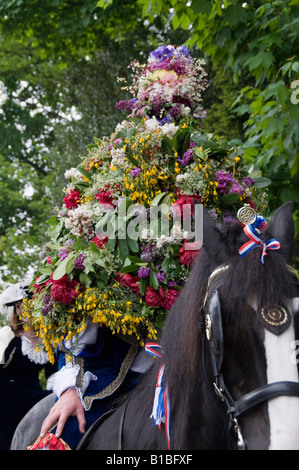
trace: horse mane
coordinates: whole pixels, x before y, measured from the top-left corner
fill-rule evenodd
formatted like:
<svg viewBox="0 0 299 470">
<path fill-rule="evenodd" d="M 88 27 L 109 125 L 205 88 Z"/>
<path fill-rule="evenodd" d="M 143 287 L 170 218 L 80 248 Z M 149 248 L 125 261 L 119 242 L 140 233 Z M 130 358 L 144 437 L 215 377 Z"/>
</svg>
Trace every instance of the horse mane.
<svg viewBox="0 0 299 470">
<path fill-rule="evenodd" d="M 212 229 L 219 232 L 213 247 L 206 248 L 204 244 L 194 264 L 189 277 L 176 302 L 168 314 L 166 322 L 163 330 L 162 343 L 168 385 L 173 402 L 181 396 L 183 390 L 187 393 L 187 387 L 193 387 L 200 353 L 200 340 L 202 333 L 200 326 L 202 319 L 200 314 L 207 288 L 208 279 L 213 270 L 220 265 L 226 264 L 230 266 L 222 276 L 219 292 L 224 312 L 234 316 L 234 320 L 245 328 L 249 321 L 247 316 L 253 312 L 253 303 L 257 311 L 267 304 L 278 304 L 282 301 L 298 296 L 298 281 L 288 269 L 284 255 L 279 250 L 270 252 L 265 256 L 264 265 L 261 261 L 262 248 L 258 247 L 249 252 L 245 257 L 241 258 L 238 252 L 241 245 L 248 240 L 240 224 L 232 223 Z M 272 238 L 268 230 L 261 236 L 267 239 Z"/>
</svg>

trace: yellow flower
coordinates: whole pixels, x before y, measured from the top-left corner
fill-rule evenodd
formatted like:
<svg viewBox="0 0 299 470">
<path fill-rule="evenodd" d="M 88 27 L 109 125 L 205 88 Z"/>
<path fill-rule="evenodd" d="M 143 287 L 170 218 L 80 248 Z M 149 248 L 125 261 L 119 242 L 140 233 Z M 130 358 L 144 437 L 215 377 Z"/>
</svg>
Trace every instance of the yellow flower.
<svg viewBox="0 0 299 470">
<path fill-rule="evenodd" d="M 164 77 L 165 76 L 172 76 L 175 78 L 177 78 L 178 77 L 175 71 L 171 70 L 167 71 L 163 69 L 158 69 L 152 73 L 152 77 L 154 80 L 158 80 Z"/>
</svg>

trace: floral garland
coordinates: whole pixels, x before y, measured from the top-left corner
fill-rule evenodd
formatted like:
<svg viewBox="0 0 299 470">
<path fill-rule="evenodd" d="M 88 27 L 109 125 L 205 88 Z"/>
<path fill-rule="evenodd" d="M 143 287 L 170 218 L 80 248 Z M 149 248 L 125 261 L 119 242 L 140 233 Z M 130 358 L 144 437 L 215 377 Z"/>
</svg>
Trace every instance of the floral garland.
<svg viewBox="0 0 299 470">
<path fill-rule="evenodd" d="M 95 140 L 78 166 L 69 170 L 64 174 L 69 181 L 64 199 L 64 205 L 49 221 L 49 241 L 40 254 L 41 264 L 32 286 L 34 293 L 33 306 L 28 313 L 32 323 L 39 333 L 50 356 L 59 342 L 66 336 L 70 339 L 84 329 L 89 320 L 106 326 L 117 334 L 133 335 L 142 345 L 145 337 L 154 339 L 162 326 L 168 311 L 176 300 L 200 248 L 197 240 L 190 241 L 190 232 L 194 231 L 197 202 L 205 205 L 218 222 L 234 217 L 237 208 L 244 203 L 256 204 L 257 192 L 253 179 L 249 178 L 237 149 L 200 132 L 200 122 L 204 115 L 201 105 L 201 93 L 207 86 L 203 62 L 193 60 L 186 47 L 161 46 L 150 54 L 148 64 L 142 67 L 134 63 L 135 75 L 131 89 L 136 98 L 118 103 L 116 107 L 128 109 L 130 113 L 126 120 L 117 125 L 111 136 Z M 184 229 L 184 222 L 189 219 L 189 231 Z M 168 232 L 162 228 L 165 221 L 169 223 Z"/>
</svg>

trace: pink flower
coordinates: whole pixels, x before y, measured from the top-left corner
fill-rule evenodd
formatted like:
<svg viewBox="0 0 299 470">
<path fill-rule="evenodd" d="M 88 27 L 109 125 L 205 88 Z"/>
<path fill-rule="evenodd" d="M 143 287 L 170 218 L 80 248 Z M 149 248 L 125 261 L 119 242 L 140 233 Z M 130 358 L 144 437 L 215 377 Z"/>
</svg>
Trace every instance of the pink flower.
<svg viewBox="0 0 299 470">
<path fill-rule="evenodd" d="M 64 199 L 65 207 L 66 205 L 67 209 L 77 208 L 79 204 L 80 198 L 81 197 L 79 192 L 76 190 L 70 190 L 67 194 Z"/>
<path fill-rule="evenodd" d="M 53 280 L 52 276 L 51 274 L 51 278 L 53 283 L 51 287 L 51 295 L 53 300 L 59 303 L 63 303 L 67 305 L 71 305 L 74 300 L 79 293 L 78 285 L 79 283 L 75 280 L 71 281 L 67 275 L 65 275 L 58 280 Z"/>
</svg>

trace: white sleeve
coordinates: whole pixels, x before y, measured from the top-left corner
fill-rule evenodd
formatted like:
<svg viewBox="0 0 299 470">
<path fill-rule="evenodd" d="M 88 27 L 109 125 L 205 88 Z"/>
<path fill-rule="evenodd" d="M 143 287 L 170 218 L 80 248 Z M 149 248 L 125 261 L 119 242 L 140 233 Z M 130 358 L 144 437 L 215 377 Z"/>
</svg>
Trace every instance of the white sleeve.
<svg viewBox="0 0 299 470">
<path fill-rule="evenodd" d="M 5 326 L 0 329 L 0 364 L 4 364 L 5 362 L 5 351 L 9 344 L 15 336 L 14 332 L 12 330 L 9 326 Z"/>
<path fill-rule="evenodd" d="M 47 382 L 47 390 L 52 390 L 58 398 L 60 397 L 63 392 L 71 388 L 75 388 L 81 400 L 83 407 L 85 408 L 83 401 L 83 396 L 89 384 L 93 380 L 97 380 L 97 377 L 89 371 L 85 372 L 83 378 L 83 388 L 76 387 L 76 379 L 78 374 L 80 370 L 80 366 L 77 364 L 73 366 L 70 362 L 65 365 L 59 371 L 50 376 Z"/>
<path fill-rule="evenodd" d="M 84 331 L 80 333 L 75 339 L 66 340 L 62 341 L 64 348 L 71 352 L 74 356 L 78 356 L 85 348 L 88 345 L 95 344 L 97 340 L 98 330 L 100 325 L 95 323 L 88 323 Z"/>
</svg>

